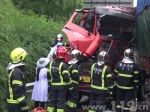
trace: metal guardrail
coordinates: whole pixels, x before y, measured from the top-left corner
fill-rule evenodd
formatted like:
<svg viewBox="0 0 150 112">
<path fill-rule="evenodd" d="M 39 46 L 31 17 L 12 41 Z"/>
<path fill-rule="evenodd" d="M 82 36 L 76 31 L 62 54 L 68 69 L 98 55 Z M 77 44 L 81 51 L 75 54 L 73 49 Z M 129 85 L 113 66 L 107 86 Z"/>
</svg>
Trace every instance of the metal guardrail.
<svg viewBox="0 0 150 112">
<path fill-rule="evenodd" d="M 31 92 L 32 92 L 34 86 L 34 82 L 30 82 L 32 83 L 28 83 L 27 82 L 26 87 L 28 93 Z"/>
</svg>

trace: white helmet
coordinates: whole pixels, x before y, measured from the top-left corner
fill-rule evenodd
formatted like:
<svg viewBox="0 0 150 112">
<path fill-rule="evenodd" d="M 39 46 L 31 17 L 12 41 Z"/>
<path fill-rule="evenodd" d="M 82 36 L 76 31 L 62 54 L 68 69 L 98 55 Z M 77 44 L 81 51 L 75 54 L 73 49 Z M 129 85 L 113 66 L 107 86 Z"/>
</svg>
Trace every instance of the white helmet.
<svg viewBox="0 0 150 112">
<path fill-rule="evenodd" d="M 133 56 L 133 50 L 131 49 L 126 49 L 124 52 L 124 57 L 126 58 L 133 59 L 134 54 Z"/>
<path fill-rule="evenodd" d="M 108 58 L 108 53 L 105 51 L 101 51 L 98 55 L 98 60 L 102 62 L 106 62 Z"/>
<path fill-rule="evenodd" d="M 71 52 L 71 58 L 73 59 L 79 57 L 77 56 L 81 56 L 81 52 L 79 50 L 75 49 Z"/>
<path fill-rule="evenodd" d="M 63 35 L 62 34 L 58 34 L 57 37 L 57 41 L 61 41 L 63 39 Z"/>
<path fill-rule="evenodd" d="M 71 52 L 71 56 L 72 60 L 69 61 L 68 64 L 74 64 L 78 62 L 78 61 L 77 57 L 81 56 L 82 53 L 80 53 L 82 52 L 76 49 L 75 49 Z"/>
<path fill-rule="evenodd" d="M 105 51 L 101 51 L 98 55 L 98 65 L 100 66 L 104 64 L 108 59 L 108 53 Z"/>
</svg>

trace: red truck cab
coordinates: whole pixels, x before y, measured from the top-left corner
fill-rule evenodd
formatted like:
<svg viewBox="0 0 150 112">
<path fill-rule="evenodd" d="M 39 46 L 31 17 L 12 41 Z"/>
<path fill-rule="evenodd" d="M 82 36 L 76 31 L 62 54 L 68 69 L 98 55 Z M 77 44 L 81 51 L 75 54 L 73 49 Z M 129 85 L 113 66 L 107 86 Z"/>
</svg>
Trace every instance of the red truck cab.
<svg viewBox="0 0 150 112">
<path fill-rule="evenodd" d="M 124 50 L 129 47 L 133 47 L 134 45 L 134 35 L 133 35 L 135 24 L 135 8 L 122 6 L 112 7 L 114 6 L 107 6 L 103 7 L 99 6 L 95 6 L 95 7 L 87 9 L 79 9 L 75 10 L 75 11 L 67 23 L 63 26 L 62 30 L 66 35 L 68 37 L 68 41 L 71 47 L 71 50 L 76 49 L 77 49 L 82 52 L 82 56 L 78 57 L 79 63 L 80 61 L 79 67 L 79 71 L 84 81 L 84 82 L 79 85 L 80 91 L 80 95 L 89 95 L 90 87 L 90 71 L 91 65 L 95 62 L 97 62 L 97 57 L 98 53 L 102 50 L 106 50 L 108 52 L 109 56 L 108 64 L 112 69 L 112 71 L 116 64 L 116 63 L 122 59 Z M 69 53 L 67 57 L 69 58 Z"/>
</svg>

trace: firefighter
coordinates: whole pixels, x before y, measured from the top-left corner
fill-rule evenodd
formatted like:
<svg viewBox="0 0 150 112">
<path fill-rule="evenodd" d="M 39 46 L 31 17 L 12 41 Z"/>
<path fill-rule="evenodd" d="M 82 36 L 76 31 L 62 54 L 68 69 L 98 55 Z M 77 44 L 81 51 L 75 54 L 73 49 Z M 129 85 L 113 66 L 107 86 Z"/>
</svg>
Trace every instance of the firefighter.
<svg viewBox="0 0 150 112">
<path fill-rule="evenodd" d="M 28 112 L 27 100 L 27 96 L 26 87 L 25 78 L 24 74 L 26 70 L 25 63 L 26 56 L 28 55 L 26 51 L 22 48 L 16 48 L 11 52 L 10 57 L 12 62 L 10 63 L 9 64 L 7 68 L 8 72 L 6 78 L 7 76 L 7 86 L 6 90 L 7 98 L 8 112 Z"/>
<path fill-rule="evenodd" d="M 69 70 L 68 72 L 69 67 L 65 62 L 65 56 L 67 52 L 67 49 L 65 47 L 61 46 L 57 48 L 56 53 L 56 59 L 50 62 L 50 66 L 49 67 L 51 80 L 50 83 L 51 81 L 50 92 L 50 100 L 47 110 L 49 112 L 54 112 L 54 108 L 56 107 L 57 108 L 57 112 L 64 112 L 66 101 L 65 102 L 66 98 L 66 94 L 69 86 L 69 89 L 73 89 L 71 83 L 70 84 L 70 79 L 69 75 L 70 77 Z"/>
<path fill-rule="evenodd" d="M 55 41 L 55 42 L 52 43 L 51 48 L 52 48 L 56 45 L 57 45 L 58 42 L 62 42 L 64 45 L 63 40 L 63 35 L 61 34 L 57 34 Z"/>
<path fill-rule="evenodd" d="M 50 48 L 52 48 L 56 45 L 57 45 L 58 42 L 60 42 L 64 44 L 62 45 L 66 47 L 69 46 L 68 44 L 63 42 L 63 35 L 61 34 L 57 34 L 55 41 L 56 42 L 53 42 Z"/>
<path fill-rule="evenodd" d="M 56 45 L 57 45 L 58 42 L 60 42 L 64 45 L 62 46 L 69 47 L 70 47 L 69 43 L 64 43 L 63 40 L 63 35 L 61 34 L 57 34 L 55 41 L 56 42 L 53 42 L 50 48 L 51 49 Z"/>
<path fill-rule="evenodd" d="M 70 95 L 68 100 L 67 105 L 69 108 L 69 112 L 76 112 L 76 109 L 79 96 L 79 90 L 78 85 L 80 81 L 81 83 L 82 79 L 79 74 L 78 68 L 78 64 L 77 61 L 78 63 L 77 57 L 81 56 L 81 52 L 75 49 L 75 51 L 74 49 L 71 53 L 71 58 L 73 59 L 69 61 L 68 64 L 70 65 L 69 69 L 71 80 L 73 86 L 73 90 L 71 90 L 69 91 Z"/>
<path fill-rule="evenodd" d="M 105 101 L 108 96 L 109 94 L 109 96 L 113 95 L 113 81 L 110 67 L 106 65 L 106 62 L 108 58 L 108 55 L 106 51 L 101 51 L 98 55 L 98 62 L 93 64 L 91 68 L 91 81 L 90 98 L 90 106 L 96 105 L 105 106 Z M 99 108 L 97 111 L 95 107 L 95 109 L 91 107 L 89 111 L 87 112 L 102 112 L 103 110 Z"/>
<path fill-rule="evenodd" d="M 123 111 L 124 112 L 129 112 L 130 108 L 130 105 L 132 103 L 128 101 L 131 101 L 134 96 L 133 97 L 134 93 L 134 89 L 138 89 L 137 88 L 139 80 L 139 70 L 137 66 L 134 62 L 133 59 L 134 61 L 133 55 L 134 57 L 133 52 L 133 50 L 131 49 L 126 49 L 124 52 L 124 57 L 122 61 L 118 62 L 115 68 L 115 72 L 117 73 L 117 92 L 116 96 L 117 94 L 116 105 L 116 112 L 121 112 L 122 109 Z"/>
</svg>

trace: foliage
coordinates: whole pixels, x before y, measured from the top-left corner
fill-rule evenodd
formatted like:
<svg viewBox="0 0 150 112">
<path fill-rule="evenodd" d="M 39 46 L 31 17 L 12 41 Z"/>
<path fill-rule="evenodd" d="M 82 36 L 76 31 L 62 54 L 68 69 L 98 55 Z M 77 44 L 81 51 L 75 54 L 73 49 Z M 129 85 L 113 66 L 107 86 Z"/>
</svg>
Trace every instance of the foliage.
<svg viewBox="0 0 150 112">
<path fill-rule="evenodd" d="M 29 54 L 26 61 L 27 65 L 27 72 L 26 76 L 27 78 L 27 82 L 35 81 L 34 80 L 33 74 L 34 72 L 37 60 L 41 57 L 46 57 L 50 49 L 49 48 L 50 45 L 54 39 L 57 33 L 62 33 L 61 30 L 62 26 L 66 23 L 61 18 L 61 16 L 59 21 L 55 22 L 53 20 L 55 19 L 51 18 L 54 14 L 54 13 L 47 11 L 51 9 L 56 10 L 55 13 L 61 12 L 60 15 L 64 10 L 64 6 L 59 10 L 58 6 L 60 6 L 57 1 L 56 4 L 53 8 L 51 3 L 47 0 L 48 1 L 45 0 L 43 5 L 40 5 L 43 1 L 38 0 L 38 4 L 34 5 L 34 8 L 34 12 L 37 12 L 38 7 L 40 6 L 40 8 L 39 12 L 40 16 L 34 13 L 33 13 L 30 8 L 33 6 L 33 4 L 30 4 L 33 1 L 35 4 L 35 0 L 29 0 L 32 1 L 26 0 L 20 0 L 19 2 L 19 3 L 22 8 L 25 5 L 25 9 L 27 10 L 19 10 L 16 9 L 11 1 L 12 0 L 0 0 L 0 53 L 1 57 L 0 62 L 0 75 L 1 73 L 0 80 L 0 108 L 0 112 L 4 112 L 4 110 L 6 102 L 5 90 L 6 84 L 6 79 L 5 77 L 7 72 L 6 69 L 7 66 L 10 61 L 10 54 L 13 49 L 17 47 L 21 47 L 25 49 L 28 53 Z M 49 13 L 49 19 L 46 18 L 48 17 L 41 14 Z M 26 2 L 27 4 L 25 4 L 21 4 L 20 2 Z M 45 7 L 50 7 L 52 8 L 50 8 L 46 10 Z M 28 3 L 31 5 L 27 7 L 26 6 Z M 28 7 L 31 10 L 28 10 L 27 11 Z M 65 11 L 69 13 L 71 11 Z"/>
<path fill-rule="evenodd" d="M 28 103 L 29 110 L 33 110 L 34 108 L 34 101 L 32 99 L 31 101 L 32 93 L 28 93 L 27 103 Z"/>
<path fill-rule="evenodd" d="M 56 34 L 61 33 L 61 29 L 63 25 L 64 25 L 66 21 L 66 17 L 69 17 L 72 12 L 76 7 L 80 7 L 83 5 L 80 0 L 43 0 L 35 0 L 18 0 L 20 1 L 12 0 L 0 0 L 0 53 L 1 57 L 0 62 L 0 75 L 1 73 L 0 80 L 0 112 L 5 112 L 6 100 L 5 90 L 6 84 L 6 79 L 5 77 L 7 73 L 6 68 L 8 64 L 11 60 L 10 59 L 10 54 L 13 49 L 17 47 L 21 47 L 25 49 L 28 53 L 28 56 L 26 61 L 27 67 L 27 71 L 26 76 L 27 82 L 33 82 L 34 80 L 34 72 L 36 65 L 37 60 L 41 57 L 46 57 L 50 49 L 49 48 L 50 44 L 54 41 Z M 29 95 L 28 100 L 29 104 L 33 106 L 33 102 L 29 100 L 31 95 Z M 12 2 L 13 1 L 16 5 L 20 10 L 16 9 L 16 8 Z"/>
<path fill-rule="evenodd" d="M 75 10 L 75 9 L 84 7 L 83 0 L 22 0 L 16 1 L 18 0 L 12 0 L 15 5 L 20 9 L 31 10 L 37 14 L 42 15 L 47 15 L 48 18 L 53 18 L 53 20 L 61 20 L 65 18 L 69 18 L 71 13 Z"/>
</svg>

